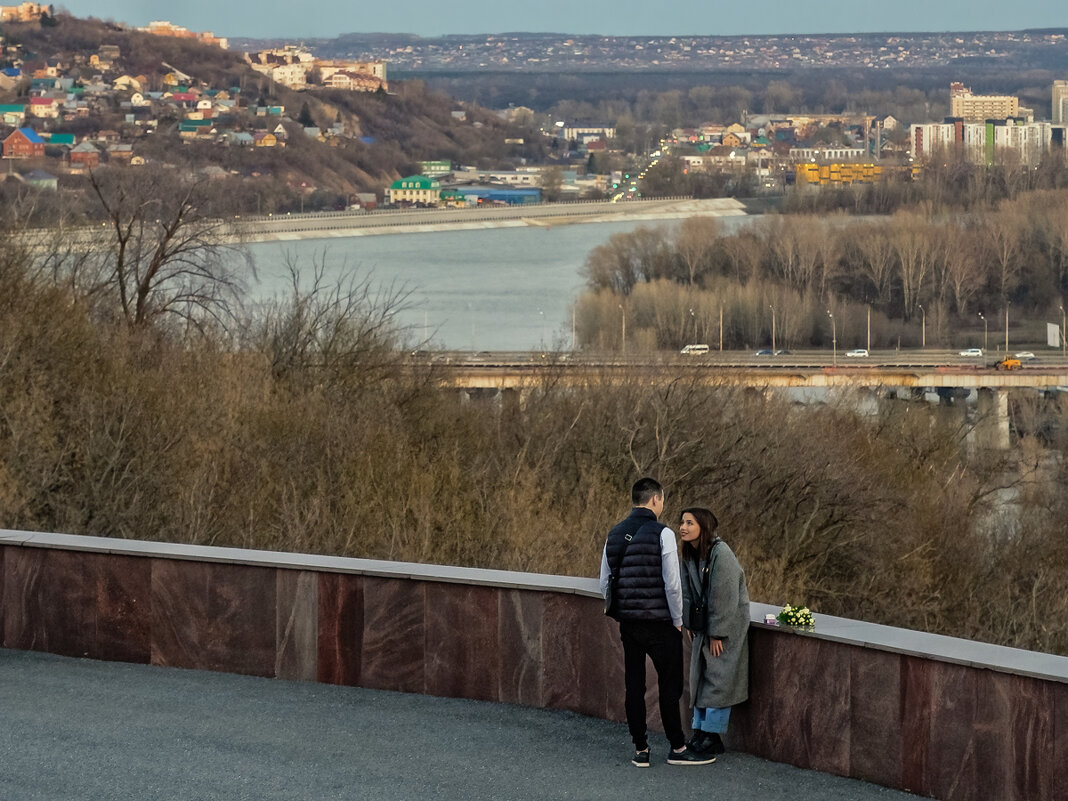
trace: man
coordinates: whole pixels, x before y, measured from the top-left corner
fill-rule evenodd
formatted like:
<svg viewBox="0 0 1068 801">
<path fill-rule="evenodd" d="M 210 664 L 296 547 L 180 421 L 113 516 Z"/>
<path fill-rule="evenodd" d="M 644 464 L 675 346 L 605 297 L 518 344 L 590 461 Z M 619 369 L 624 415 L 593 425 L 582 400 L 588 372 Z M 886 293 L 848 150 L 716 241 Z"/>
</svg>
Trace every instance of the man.
<svg viewBox="0 0 1068 801">
<path fill-rule="evenodd" d="M 687 749 L 681 721 L 680 702 L 683 688 L 682 599 L 678 553 L 674 532 L 657 521 L 664 507 L 664 492 L 659 482 L 651 478 L 641 478 L 632 487 L 633 508 L 629 516 L 611 530 L 605 543 L 600 574 L 600 589 L 606 599 L 611 577 L 613 581 L 610 615 L 618 620 L 624 651 L 626 717 L 635 749 L 633 764 L 641 768 L 650 766 L 645 700 L 646 656 L 650 658 L 657 673 L 661 719 L 671 747 L 667 761 L 673 765 L 700 765 L 715 762 L 714 755 L 699 755 Z"/>
</svg>

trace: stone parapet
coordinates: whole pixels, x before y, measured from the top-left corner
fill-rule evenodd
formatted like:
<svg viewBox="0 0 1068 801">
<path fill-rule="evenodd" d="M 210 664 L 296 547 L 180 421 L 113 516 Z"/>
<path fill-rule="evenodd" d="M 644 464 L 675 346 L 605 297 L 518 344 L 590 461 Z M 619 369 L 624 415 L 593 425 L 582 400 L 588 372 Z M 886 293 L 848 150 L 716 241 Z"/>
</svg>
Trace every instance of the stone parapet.
<svg viewBox="0 0 1068 801">
<path fill-rule="evenodd" d="M 609 720 L 622 721 L 622 654 L 615 625 L 604 616 L 594 580 L 486 570 L 26 532 L 0 531 L 0 646 L 81 657 L 257 675 L 568 710 Z M 820 615 L 814 632 L 797 632 L 760 623 L 773 608 L 752 604 L 750 699 L 732 717 L 729 746 L 769 759 L 953 801 L 978 798 L 1037 801 L 1068 798 L 1068 659 Z"/>
</svg>

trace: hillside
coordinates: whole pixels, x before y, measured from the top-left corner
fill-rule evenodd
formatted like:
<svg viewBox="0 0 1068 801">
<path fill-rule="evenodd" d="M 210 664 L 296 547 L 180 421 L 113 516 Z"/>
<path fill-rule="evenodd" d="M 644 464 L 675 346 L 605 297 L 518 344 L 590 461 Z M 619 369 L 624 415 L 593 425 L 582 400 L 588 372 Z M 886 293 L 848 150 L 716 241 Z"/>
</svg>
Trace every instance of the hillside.
<svg viewBox="0 0 1068 801">
<path fill-rule="evenodd" d="M 75 134 L 75 141 L 130 144 L 136 160 L 199 170 L 215 167 L 213 177 L 250 184 L 234 188 L 233 199 L 247 211 L 288 210 L 341 204 L 357 192 L 378 192 L 396 178 L 417 171 L 416 161 L 427 159 L 448 159 L 485 168 L 500 168 L 542 155 L 537 138 L 475 105 L 459 103 L 417 81 L 394 82 L 390 94 L 323 90 L 293 91 L 252 70 L 241 54 L 192 40 L 150 35 L 106 22 L 58 14 L 54 26 L 24 23 L 4 25 L 5 49 L 1 66 L 22 68 L 20 84 L 0 93 L 0 104 L 30 104 L 33 97 L 52 97 L 59 111 L 55 118 L 28 117 L 26 123 L 48 140 L 50 133 Z M 77 176 L 64 174 L 65 153 L 50 147 L 48 157 L 34 167 L 59 175 L 61 184 L 78 185 Z M 257 134 L 257 145 L 266 133 L 276 134 L 278 146 L 234 146 L 238 134 Z M 309 124 L 321 128 L 321 137 L 308 137 L 303 129 Z M 115 132 L 115 141 L 102 142 L 100 132 Z M 0 137 L 6 137 L 15 126 L 0 127 Z M 504 144 L 518 138 L 535 145 Z M 135 81 L 116 84 L 125 75 Z M 463 109 L 464 120 L 452 116 Z M 190 132 L 193 119 L 200 127 Z"/>
</svg>

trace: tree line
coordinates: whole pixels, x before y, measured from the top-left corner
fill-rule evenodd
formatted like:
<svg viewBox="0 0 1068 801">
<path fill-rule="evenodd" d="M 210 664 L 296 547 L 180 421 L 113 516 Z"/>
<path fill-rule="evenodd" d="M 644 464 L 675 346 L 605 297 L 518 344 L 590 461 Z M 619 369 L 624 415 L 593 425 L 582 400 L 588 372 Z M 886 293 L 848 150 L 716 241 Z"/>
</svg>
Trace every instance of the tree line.
<svg viewBox="0 0 1068 801">
<path fill-rule="evenodd" d="M 996 332 L 1007 308 L 1015 340 L 1044 341 L 1043 320 L 1058 319 L 1068 285 L 1068 190 L 1031 191 L 971 210 L 936 209 L 928 202 L 884 216 L 855 218 L 840 214 L 770 215 L 732 225 L 714 218 L 693 217 L 675 226 L 645 227 L 615 235 L 589 253 L 584 267 L 588 289 L 577 301 L 578 334 L 585 347 L 619 348 L 623 345 L 621 319 L 625 312 L 631 347 L 675 348 L 692 341 L 718 343 L 722 319 L 724 348 L 745 348 L 770 342 L 773 316 L 780 345 L 828 347 L 833 330 L 828 311 L 836 317 L 839 345 L 866 345 L 870 309 L 873 347 L 959 346 L 993 327 Z"/>
</svg>

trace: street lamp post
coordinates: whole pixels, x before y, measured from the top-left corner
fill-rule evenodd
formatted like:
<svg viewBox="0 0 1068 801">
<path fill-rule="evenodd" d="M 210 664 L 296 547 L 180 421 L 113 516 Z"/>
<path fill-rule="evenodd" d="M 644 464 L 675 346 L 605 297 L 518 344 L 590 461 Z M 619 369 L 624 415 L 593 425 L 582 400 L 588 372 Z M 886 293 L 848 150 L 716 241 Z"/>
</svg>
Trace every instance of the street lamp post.
<svg viewBox="0 0 1068 801">
<path fill-rule="evenodd" d="M 917 304 L 921 312 L 922 317 L 921 328 L 921 348 L 925 350 L 926 344 L 926 328 L 925 317 L 926 317 L 924 308 L 921 304 Z"/>
<path fill-rule="evenodd" d="M 837 366 L 837 351 L 836 328 L 834 316 L 829 309 L 827 313 L 832 323 L 832 341 L 833 365 Z"/>
<path fill-rule="evenodd" d="M 1009 345 L 1009 307 L 1011 304 L 1007 301 L 1005 311 L 1005 356 L 1008 357 Z"/>
<path fill-rule="evenodd" d="M 689 308 L 689 313 L 693 321 L 694 331 L 693 343 L 695 344 L 698 342 L 697 323 L 695 313 L 693 308 Z"/>
<path fill-rule="evenodd" d="M 869 303 L 867 307 L 867 348 L 870 352 L 871 348 L 871 304 Z"/>
<path fill-rule="evenodd" d="M 984 315 L 981 312 L 977 314 L 984 323 L 984 352 L 988 350 L 988 322 Z"/>
<path fill-rule="evenodd" d="M 621 351 L 622 355 L 625 355 L 626 349 L 626 321 L 625 308 L 622 304 L 618 304 L 618 307 L 621 311 L 622 316 L 621 331 Z"/>
<path fill-rule="evenodd" d="M 771 345 L 772 355 L 775 355 L 776 348 L 775 341 L 776 328 L 775 311 L 774 306 L 768 305 L 771 312 L 772 327 L 771 330 Z"/>
</svg>

